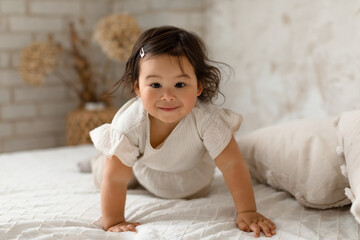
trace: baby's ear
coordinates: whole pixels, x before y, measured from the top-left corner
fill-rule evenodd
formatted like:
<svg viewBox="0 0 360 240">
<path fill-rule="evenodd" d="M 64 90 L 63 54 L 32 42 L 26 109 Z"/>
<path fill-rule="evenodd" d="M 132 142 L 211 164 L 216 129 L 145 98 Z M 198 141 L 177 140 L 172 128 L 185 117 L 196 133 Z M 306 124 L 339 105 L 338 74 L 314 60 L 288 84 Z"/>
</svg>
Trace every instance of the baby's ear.
<svg viewBox="0 0 360 240">
<path fill-rule="evenodd" d="M 140 91 L 138 81 L 137 79 L 135 82 L 134 80 L 134 90 L 137 96 L 140 97 L 142 97 L 140 95 Z"/>
<path fill-rule="evenodd" d="M 198 84 L 197 96 L 200 96 L 204 88 L 202 83 L 199 81 Z"/>
</svg>

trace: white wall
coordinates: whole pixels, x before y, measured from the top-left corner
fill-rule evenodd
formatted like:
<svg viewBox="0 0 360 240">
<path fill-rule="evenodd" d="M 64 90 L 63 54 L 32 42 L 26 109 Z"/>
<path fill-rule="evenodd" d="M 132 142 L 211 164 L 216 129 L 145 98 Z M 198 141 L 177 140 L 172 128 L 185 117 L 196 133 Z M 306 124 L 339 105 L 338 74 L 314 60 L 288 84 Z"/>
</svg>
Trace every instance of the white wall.
<svg viewBox="0 0 360 240">
<path fill-rule="evenodd" d="M 333 116 L 343 111 L 360 108 L 360 2 L 355 0 L 343 1 L 335 1 L 319 0 L 315 1 L 293 0 L 226 0 L 222 1 L 206 0 L 204 17 L 206 40 L 213 56 L 218 60 L 230 64 L 234 69 L 236 75 L 224 86 L 223 90 L 227 98 L 226 106 L 244 114 L 244 123 L 241 131 L 245 133 L 260 127 L 292 119 L 307 117 L 318 117 Z"/>
</svg>

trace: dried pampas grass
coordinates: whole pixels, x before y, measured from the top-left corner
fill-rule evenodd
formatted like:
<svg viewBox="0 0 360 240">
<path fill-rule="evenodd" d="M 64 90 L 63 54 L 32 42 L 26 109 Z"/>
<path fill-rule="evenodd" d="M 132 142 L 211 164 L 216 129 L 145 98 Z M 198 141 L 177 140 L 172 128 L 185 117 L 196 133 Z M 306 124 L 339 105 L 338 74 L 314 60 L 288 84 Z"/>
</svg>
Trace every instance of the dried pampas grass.
<svg viewBox="0 0 360 240">
<path fill-rule="evenodd" d="M 49 74 L 55 70 L 61 51 L 61 46 L 53 41 L 52 36 L 46 41 L 33 43 L 29 45 L 22 51 L 19 62 L 19 67 L 20 73 L 22 77 L 25 82 L 31 85 L 38 85 L 42 84 L 45 80 L 45 75 Z"/>
<path fill-rule="evenodd" d="M 101 46 L 102 50 L 107 56 L 109 58 L 117 61 L 124 62 L 128 59 L 131 53 L 133 46 L 140 34 L 140 29 L 134 17 L 126 14 L 120 14 L 116 15 L 110 15 L 100 20 L 95 29 L 93 37 L 95 42 L 96 42 Z"/>
</svg>

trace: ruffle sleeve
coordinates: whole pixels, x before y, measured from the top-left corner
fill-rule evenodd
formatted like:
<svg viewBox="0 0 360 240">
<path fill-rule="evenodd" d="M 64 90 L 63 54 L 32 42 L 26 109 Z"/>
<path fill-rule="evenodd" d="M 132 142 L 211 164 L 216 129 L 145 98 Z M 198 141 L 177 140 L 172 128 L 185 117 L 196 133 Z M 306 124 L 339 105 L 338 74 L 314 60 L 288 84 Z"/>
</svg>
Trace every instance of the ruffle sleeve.
<svg viewBox="0 0 360 240">
<path fill-rule="evenodd" d="M 131 168 L 135 163 L 139 155 L 139 151 L 138 147 L 133 144 L 125 134 L 119 132 L 112 128 L 111 124 L 104 124 L 90 131 L 90 136 L 96 149 L 97 149 L 108 157 L 116 156 L 120 159 L 123 164 Z"/>
<path fill-rule="evenodd" d="M 242 115 L 236 113 L 230 110 L 221 108 L 217 108 L 212 114 L 213 116 L 212 120 L 206 122 L 203 128 L 203 142 L 205 147 L 208 151 L 210 156 L 214 159 L 224 150 L 229 143 L 233 134 L 239 129 L 242 122 Z"/>
</svg>

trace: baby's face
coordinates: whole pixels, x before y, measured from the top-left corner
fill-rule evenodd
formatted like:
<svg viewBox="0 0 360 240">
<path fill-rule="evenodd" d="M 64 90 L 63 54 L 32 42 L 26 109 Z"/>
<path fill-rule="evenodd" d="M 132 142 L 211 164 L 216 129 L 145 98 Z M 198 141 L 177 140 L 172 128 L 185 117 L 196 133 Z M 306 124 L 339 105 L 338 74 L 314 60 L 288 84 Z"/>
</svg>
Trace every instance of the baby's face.
<svg viewBox="0 0 360 240">
<path fill-rule="evenodd" d="M 140 66 L 139 79 L 137 84 L 135 84 L 135 92 L 142 100 L 145 109 L 151 117 L 166 123 L 177 123 L 190 112 L 196 103 L 197 96 L 201 94 L 202 90 L 202 86 L 198 86 L 198 82 L 192 65 L 185 56 L 180 57 L 182 68 L 180 65 L 178 57 L 163 54 L 165 55 L 159 55 L 147 57 L 141 59 Z"/>
</svg>

